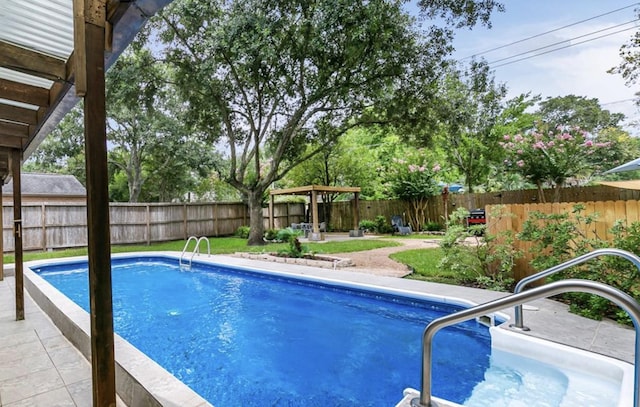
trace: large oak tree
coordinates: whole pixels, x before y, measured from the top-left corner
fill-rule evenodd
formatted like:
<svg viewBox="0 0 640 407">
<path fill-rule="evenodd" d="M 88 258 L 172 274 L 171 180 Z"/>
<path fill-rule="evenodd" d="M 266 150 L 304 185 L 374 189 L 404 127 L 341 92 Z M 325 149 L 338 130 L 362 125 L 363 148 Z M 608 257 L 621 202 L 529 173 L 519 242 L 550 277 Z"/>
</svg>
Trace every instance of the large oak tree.
<svg viewBox="0 0 640 407">
<path fill-rule="evenodd" d="M 226 1 L 178 0 L 161 14 L 161 35 L 165 57 L 175 70 L 175 83 L 189 108 L 188 121 L 225 151 L 230 163 L 220 177 L 242 193 L 249 207 L 251 228 L 249 244 L 261 244 L 264 226 L 262 212 L 263 195 L 272 183 L 280 179 L 291 169 L 324 149 L 350 128 L 401 119 L 406 130 L 421 124 L 419 112 L 432 100 L 433 84 L 449 53 L 452 28 L 474 24 L 479 20 L 486 23 L 491 12 L 501 6 L 493 1 L 450 0 L 424 1 L 419 3 L 425 16 L 436 19 L 442 26 L 431 25 L 423 29 L 404 9 L 405 1 L 371 0 L 261 0 Z"/>
</svg>

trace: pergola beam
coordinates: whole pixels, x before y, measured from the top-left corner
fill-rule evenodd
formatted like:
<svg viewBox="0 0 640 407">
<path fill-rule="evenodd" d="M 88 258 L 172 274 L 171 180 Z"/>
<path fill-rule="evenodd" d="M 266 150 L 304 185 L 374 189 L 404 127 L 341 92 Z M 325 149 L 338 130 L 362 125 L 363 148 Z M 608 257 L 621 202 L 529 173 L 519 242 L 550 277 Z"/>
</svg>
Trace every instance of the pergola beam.
<svg viewBox="0 0 640 407">
<path fill-rule="evenodd" d="M 29 126 L 21 124 L 0 121 L 0 135 L 5 136 L 9 136 L 22 137 L 26 138 L 29 134 Z"/>
<path fill-rule="evenodd" d="M 39 77 L 55 81 L 67 79 L 66 63 L 62 60 L 36 52 L 5 42 L 0 41 L 0 67 L 6 68 Z"/>
<path fill-rule="evenodd" d="M 7 120 L 15 122 L 22 123 L 29 125 L 36 125 L 38 117 L 37 111 L 25 108 L 9 105 L 4 104 L 0 104 L 0 120 Z"/>
<path fill-rule="evenodd" d="M 49 89 L 39 87 L 20 83 L 4 79 L 0 79 L 0 92 L 5 99 L 28 104 L 36 106 L 47 107 L 49 106 Z"/>
</svg>

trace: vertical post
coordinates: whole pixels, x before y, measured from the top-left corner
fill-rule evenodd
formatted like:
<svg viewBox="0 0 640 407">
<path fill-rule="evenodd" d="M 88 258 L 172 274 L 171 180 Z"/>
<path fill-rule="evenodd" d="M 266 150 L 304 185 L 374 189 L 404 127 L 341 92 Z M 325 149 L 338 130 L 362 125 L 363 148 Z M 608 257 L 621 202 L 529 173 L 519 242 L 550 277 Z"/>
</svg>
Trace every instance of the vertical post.
<svg viewBox="0 0 640 407">
<path fill-rule="evenodd" d="M 270 229 L 274 229 L 275 228 L 274 223 L 274 195 L 271 195 L 270 193 L 269 208 L 269 227 Z"/>
<path fill-rule="evenodd" d="M 188 233 L 187 214 L 187 208 L 186 204 L 183 204 L 183 234 L 184 240 L 187 240 L 188 238 Z"/>
<path fill-rule="evenodd" d="M 353 213 L 353 228 L 354 232 L 359 230 L 359 193 L 355 191 L 354 196 L 353 205 L 352 209 Z"/>
<path fill-rule="evenodd" d="M 311 196 L 312 220 L 313 233 L 315 234 L 319 233 L 319 219 L 318 212 L 317 191 L 312 189 Z"/>
<path fill-rule="evenodd" d="M 11 162 L 13 182 L 14 227 L 13 227 L 15 247 L 15 291 L 16 313 L 16 320 L 24 320 L 24 289 L 23 266 L 22 228 L 21 193 L 21 164 L 22 154 L 21 150 L 15 149 L 12 152 Z"/>
<path fill-rule="evenodd" d="M 47 251 L 47 246 L 46 225 L 46 204 L 42 202 L 41 208 L 41 212 L 42 232 L 42 243 L 43 251 Z"/>
<path fill-rule="evenodd" d="M 91 343 L 93 407 L 116 407 L 112 295 L 109 206 L 106 129 L 105 81 L 104 48 L 105 44 L 106 0 L 74 0 L 74 44 L 76 91 L 79 96 L 84 96 L 84 125 L 87 189 L 88 250 L 91 329 Z"/>
<path fill-rule="evenodd" d="M 147 241 L 147 247 L 148 245 L 149 247 L 151 238 L 150 237 L 151 230 L 150 229 L 150 206 L 148 203 L 146 206 L 146 219 Z"/>
</svg>

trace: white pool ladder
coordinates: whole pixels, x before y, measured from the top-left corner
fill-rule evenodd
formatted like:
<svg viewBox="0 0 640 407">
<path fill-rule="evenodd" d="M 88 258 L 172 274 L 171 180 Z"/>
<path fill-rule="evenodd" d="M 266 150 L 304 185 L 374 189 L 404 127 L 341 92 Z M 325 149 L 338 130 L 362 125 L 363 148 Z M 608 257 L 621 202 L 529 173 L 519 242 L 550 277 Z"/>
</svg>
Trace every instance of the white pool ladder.
<svg viewBox="0 0 640 407">
<path fill-rule="evenodd" d="M 210 256 L 210 243 L 208 238 L 204 236 L 198 238 L 198 237 L 194 236 L 190 236 L 185 244 L 183 250 L 179 259 L 179 264 L 180 268 L 191 269 L 192 261 L 193 257 L 197 254 L 200 255 L 200 241 L 206 241 L 207 245 L 207 256 Z M 189 243 L 193 240 L 197 242 L 189 258 L 187 263 L 185 259 L 185 254 L 187 250 Z"/>
</svg>

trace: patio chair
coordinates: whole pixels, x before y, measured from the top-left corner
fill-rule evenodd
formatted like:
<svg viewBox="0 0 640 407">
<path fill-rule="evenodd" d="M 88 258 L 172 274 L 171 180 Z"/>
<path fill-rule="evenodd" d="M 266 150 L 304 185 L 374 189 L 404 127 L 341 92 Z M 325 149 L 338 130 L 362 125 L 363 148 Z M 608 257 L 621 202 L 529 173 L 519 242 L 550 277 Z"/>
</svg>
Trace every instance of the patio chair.
<svg viewBox="0 0 640 407">
<path fill-rule="evenodd" d="M 397 231 L 400 235 L 407 235 L 412 233 L 412 229 L 410 225 L 404 223 L 402 216 L 398 215 L 393 215 L 391 218 L 391 225 L 393 229 L 393 230 L 394 235 Z"/>
</svg>

